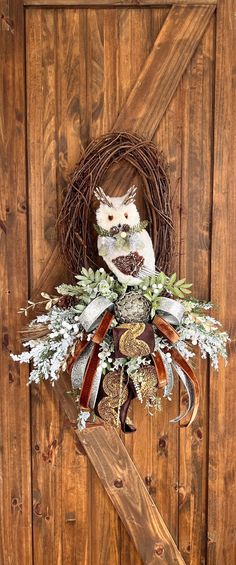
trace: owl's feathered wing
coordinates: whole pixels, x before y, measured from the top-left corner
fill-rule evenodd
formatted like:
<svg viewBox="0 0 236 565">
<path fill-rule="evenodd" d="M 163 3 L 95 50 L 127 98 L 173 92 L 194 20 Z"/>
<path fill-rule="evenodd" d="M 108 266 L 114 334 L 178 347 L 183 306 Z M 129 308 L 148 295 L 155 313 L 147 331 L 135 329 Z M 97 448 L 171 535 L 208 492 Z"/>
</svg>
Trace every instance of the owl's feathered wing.
<svg viewBox="0 0 236 565">
<path fill-rule="evenodd" d="M 102 255 L 104 260 L 109 268 L 116 276 L 119 282 L 131 286 L 139 283 L 141 279 L 139 276 L 142 267 L 147 267 L 150 271 L 155 272 L 155 257 L 151 238 L 146 230 L 142 230 L 142 232 L 135 234 L 135 237 L 130 237 L 125 249 L 119 250 L 112 243 L 111 238 L 98 236 L 98 247 L 99 255 Z"/>
</svg>

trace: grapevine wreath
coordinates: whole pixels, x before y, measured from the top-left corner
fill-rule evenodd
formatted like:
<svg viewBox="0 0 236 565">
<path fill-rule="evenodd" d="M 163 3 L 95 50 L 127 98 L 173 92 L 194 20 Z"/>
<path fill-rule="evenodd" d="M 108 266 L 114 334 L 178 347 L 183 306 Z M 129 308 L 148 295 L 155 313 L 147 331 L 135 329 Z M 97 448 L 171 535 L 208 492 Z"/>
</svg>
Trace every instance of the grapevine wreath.
<svg viewBox="0 0 236 565">
<path fill-rule="evenodd" d="M 172 421 L 186 427 L 196 418 L 199 401 L 199 383 L 191 363 L 197 345 L 203 358 L 210 356 L 213 368 L 217 369 L 219 356 L 227 359 L 227 333 L 221 330 L 220 323 L 209 315 L 212 303 L 199 301 L 191 296 L 191 285 L 184 279 L 178 280 L 176 274 L 168 274 L 172 249 L 172 225 L 170 199 L 170 187 L 165 160 L 155 145 L 135 135 L 123 132 L 106 134 L 90 144 L 76 167 L 66 192 L 59 220 L 59 228 L 62 251 L 74 276 L 73 284 L 62 284 L 57 287 L 57 295 L 51 296 L 44 291 L 41 303 L 30 301 L 27 307 L 20 310 L 26 314 L 39 304 L 45 304 L 45 313 L 37 315 L 23 333 L 26 350 L 19 355 L 13 355 L 14 360 L 32 364 L 29 381 L 38 383 L 43 379 L 55 382 L 65 370 L 70 373 L 72 390 L 78 403 L 78 428 L 82 429 L 99 418 L 121 428 L 123 432 L 132 432 L 136 429 L 130 417 L 130 405 L 134 398 L 141 402 L 148 415 L 161 410 L 166 398 L 171 400 L 175 379 L 179 378 L 187 391 L 188 405 L 185 412 L 173 417 Z M 123 159 L 129 161 L 142 177 L 148 220 L 141 221 L 135 202 L 137 187 L 127 187 L 124 196 L 111 197 L 101 189 L 102 180 L 110 165 Z M 91 205 L 95 198 L 98 204 L 95 225 L 91 224 Z M 98 253 L 106 267 L 98 267 L 94 245 L 95 234 L 97 238 Z"/>
</svg>

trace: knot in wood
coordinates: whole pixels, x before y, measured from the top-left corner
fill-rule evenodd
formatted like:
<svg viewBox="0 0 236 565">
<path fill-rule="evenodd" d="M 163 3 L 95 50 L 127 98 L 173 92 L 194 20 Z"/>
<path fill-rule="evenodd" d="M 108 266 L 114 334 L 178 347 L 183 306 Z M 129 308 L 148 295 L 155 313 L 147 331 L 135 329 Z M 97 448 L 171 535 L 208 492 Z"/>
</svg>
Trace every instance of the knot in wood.
<svg viewBox="0 0 236 565">
<path fill-rule="evenodd" d="M 114 486 L 117 488 L 121 488 L 123 487 L 123 483 L 122 479 L 119 478 L 114 481 Z"/>
<path fill-rule="evenodd" d="M 156 543 L 154 547 L 154 551 L 156 555 L 162 558 L 164 555 L 164 547 L 162 543 L 158 542 L 159 543 Z"/>
<path fill-rule="evenodd" d="M 159 440 L 159 448 L 163 450 L 167 447 L 167 441 L 165 436 L 162 436 Z"/>
<path fill-rule="evenodd" d="M 199 440 L 200 438 L 200 441 L 203 437 L 203 434 L 201 428 L 198 428 L 196 432 L 196 434 Z"/>
<path fill-rule="evenodd" d="M 150 486 L 152 481 L 152 477 L 149 475 L 148 474 L 145 478 L 145 482 L 147 486 Z"/>
</svg>

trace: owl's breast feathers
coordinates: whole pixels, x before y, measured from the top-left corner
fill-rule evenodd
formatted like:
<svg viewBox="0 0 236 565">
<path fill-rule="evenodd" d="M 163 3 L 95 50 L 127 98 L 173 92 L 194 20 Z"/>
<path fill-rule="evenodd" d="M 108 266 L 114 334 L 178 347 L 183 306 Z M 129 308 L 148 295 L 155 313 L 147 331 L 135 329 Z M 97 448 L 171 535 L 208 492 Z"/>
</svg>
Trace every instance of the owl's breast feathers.
<svg viewBox="0 0 236 565">
<path fill-rule="evenodd" d="M 120 272 L 126 275 L 138 276 L 142 267 L 144 263 L 144 257 L 140 255 L 136 250 L 135 252 L 131 252 L 127 255 L 122 255 L 112 259 L 112 263 L 118 268 Z"/>
</svg>

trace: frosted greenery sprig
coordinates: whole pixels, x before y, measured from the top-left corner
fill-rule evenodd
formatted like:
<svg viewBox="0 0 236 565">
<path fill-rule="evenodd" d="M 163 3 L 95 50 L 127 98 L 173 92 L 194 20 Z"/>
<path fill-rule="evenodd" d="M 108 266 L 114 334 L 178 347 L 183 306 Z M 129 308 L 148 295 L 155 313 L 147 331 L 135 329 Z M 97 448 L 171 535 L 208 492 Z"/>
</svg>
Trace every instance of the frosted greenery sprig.
<svg viewBox="0 0 236 565">
<path fill-rule="evenodd" d="M 57 292 L 62 295 L 66 295 L 78 297 L 78 303 L 73 307 L 77 312 L 81 313 L 84 309 L 92 300 L 98 296 L 103 296 L 113 301 L 117 300 L 119 296 L 123 294 L 126 289 L 126 286 L 121 284 L 112 276 L 106 273 L 103 268 L 94 271 L 90 268 L 88 269 L 82 268 L 81 273 L 75 277 L 77 281 L 76 285 L 71 285 L 63 284 L 57 287 Z"/>
<path fill-rule="evenodd" d="M 102 268 L 95 271 L 91 268 L 86 269 L 82 268 L 81 273 L 76 276 L 76 285 L 64 283 L 55 288 L 59 296 L 51 296 L 43 291 L 41 294 L 44 300 L 38 302 L 28 301 L 28 306 L 19 310 L 27 316 L 29 310 L 33 310 L 38 306 L 44 305 L 46 310 L 50 310 L 56 304 L 60 305 L 60 296 L 69 296 L 77 298 L 74 308 L 75 312 L 81 313 L 84 309 L 92 300 L 98 296 L 103 296 L 114 302 L 127 291 L 126 285 L 120 283 L 115 277 L 110 275 Z M 179 298 L 182 298 L 191 293 L 190 287 L 193 286 L 184 279 L 177 280 L 176 272 L 168 278 L 162 271 L 159 274 L 144 278 L 134 289 L 141 289 L 144 295 L 151 303 L 151 317 L 153 317 L 158 308 L 159 301 L 159 297 L 165 294 Z"/>
<path fill-rule="evenodd" d="M 186 312 L 183 318 L 181 325 L 178 329 L 179 334 L 183 342 L 191 343 L 194 346 L 198 346 L 200 350 L 202 358 L 206 358 L 208 354 L 211 360 L 211 365 L 218 371 L 219 357 L 221 357 L 227 362 L 227 345 L 230 340 L 228 334 L 220 329 L 221 325 L 219 321 L 208 315 L 201 315 L 197 309 L 197 312 L 192 310 Z M 207 310 L 209 305 L 205 306 L 205 310 Z"/>
<path fill-rule="evenodd" d="M 104 296 L 115 302 L 118 298 L 126 293 L 127 287 L 119 283 L 116 278 L 108 274 L 102 269 L 95 271 L 91 269 L 82 269 L 81 274 L 77 275 L 75 285 L 61 284 L 57 289 L 58 297 L 51 297 L 46 293 L 42 293 L 43 300 L 39 304 L 45 304 L 46 313 L 35 318 L 29 326 L 31 336 L 25 345 L 28 349 L 19 355 L 12 355 L 13 359 L 22 362 L 33 362 L 33 367 L 30 374 L 30 382 L 38 382 L 42 379 L 47 379 L 53 382 L 59 378 L 61 371 L 65 370 L 68 358 L 73 352 L 75 345 L 83 335 L 80 323 L 80 313 L 96 296 Z M 183 304 L 185 311 L 181 324 L 177 329 L 180 339 L 176 346 L 188 361 L 194 354 L 194 346 L 198 346 L 203 358 L 209 355 L 213 367 L 218 369 L 218 356 L 227 359 L 227 344 L 229 340 L 228 334 L 221 330 L 220 323 L 208 314 L 213 305 L 209 302 L 203 302 L 193 298 L 185 298 L 190 292 L 190 284 L 186 283 L 184 279 L 177 281 L 175 274 L 168 278 L 163 272 L 145 279 L 132 290 L 142 290 L 143 294 L 151 303 L 152 309 L 151 318 L 155 315 L 161 295 L 175 296 L 177 300 Z M 141 357 L 129 359 L 125 358 L 115 359 L 111 328 L 100 347 L 99 355 L 104 373 L 111 370 L 125 369 L 127 374 L 130 378 L 139 373 L 142 366 L 150 363 L 150 359 Z M 155 339 L 155 349 L 159 349 L 163 352 L 167 346 L 170 353 L 165 353 L 165 362 L 169 363 L 167 356 L 171 354 L 171 346 L 156 334 Z M 34 309 L 37 304 L 29 300 L 29 306 L 21 310 L 27 313 L 30 308 Z M 46 333 L 41 336 L 35 330 L 40 330 L 43 324 Z M 114 319 L 113 326 L 119 323 Z M 68 299 L 75 297 L 75 302 Z M 175 295 L 181 294 L 184 299 Z"/>
<path fill-rule="evenodd" d="M 187 283 L 185 278 L 177 280 L 176 272 L 169 277 L 162 272 L 158 274 L 144 278 L 139 284 L 139 288 L 143 291 L 144 296 L 151 302 L 151 317 L 153 317 L 158 309 L 159 303 L 159 297 L 163 295 L 163 294 L 167 294 L 172 297 L 183 298 L 187 295 L 191 294 L 192 283 Z"/>
<path fill-rule="evenodd" d="M 11 355 L 13 360 L 26 363 L 32 363 L 33 367 L 30 373 L 29 383 L 34 382 L 39 383 L 42 379 L 51 381 L 52 383 L 59 378 L 62 371 L 66 369 L 66 363 L 69 356 L 73 350 L 74 345 L 82 338 L 82 333 L 79 324 L 79 317 L 70 309 L 61 309 L 53 306 L 48 313 L 38 316 L 30 325 L 30 327 L 45 324 L 48 326 L 48 332 L 43 338 L 31 339 L 23 344 L 28 350 L 23 352 L 19 355 Z"/>
</svg>

